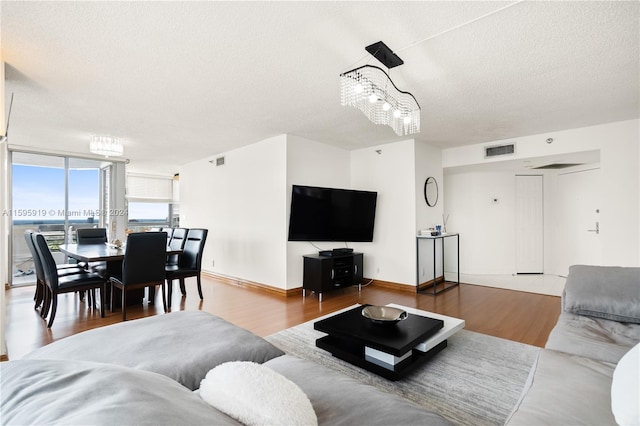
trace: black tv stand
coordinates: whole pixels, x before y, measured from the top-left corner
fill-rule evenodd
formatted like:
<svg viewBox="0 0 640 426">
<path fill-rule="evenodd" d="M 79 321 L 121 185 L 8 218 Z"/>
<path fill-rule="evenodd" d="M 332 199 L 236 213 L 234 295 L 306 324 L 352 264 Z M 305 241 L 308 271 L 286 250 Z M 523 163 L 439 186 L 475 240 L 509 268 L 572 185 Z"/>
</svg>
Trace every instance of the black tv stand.
<svg viewBox="0 0 640 426">
<path fill-rule="evenodd" d="M 303 283 L 303 297 L 306 296 L 306 291 L 309 290 L 317 293 L 321 302 L 323 293 L 338 288 L 342 288 L 354 285 L 361 285 L 363 278 L 363 253 L 355 253 L 351 251 L 343 254 L 333 254 L 330 256 L 326 256 L 319 254 L 307 255 L 303 256 L 304 260 Z"/>
<path fill-rule="evenodd" d="M 319 256 L 330 257 L 334 256 L 338 256 L 349 255 L 353 253 L 353 249 L 351 248 L 335 248 L 331 250 L 323 250 L 318 252 Z"/>
</svg>

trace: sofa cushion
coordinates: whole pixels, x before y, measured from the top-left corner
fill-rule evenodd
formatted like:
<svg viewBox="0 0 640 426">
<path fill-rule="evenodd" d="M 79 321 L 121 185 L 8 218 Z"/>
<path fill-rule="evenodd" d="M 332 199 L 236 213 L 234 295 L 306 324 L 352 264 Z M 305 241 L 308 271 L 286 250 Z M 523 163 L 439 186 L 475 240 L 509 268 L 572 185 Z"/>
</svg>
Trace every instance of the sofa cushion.
<svg viewBox="0 0 640 426">
<path fill-rule="evenodd" d="M 155 373 L 118 366 L 91 362 L 51 360 L 18 360 L 0 363 L 0 381 L 2 392 L 0 407 L 3 425 L 36 425 L 53 424 L 76 425 L 238 425 L 236 421 L 202 401 L 197 395 L 173 380 Z"/>
<path fill-rule="evenodd" d="M 320 425 L 451 425 L 452 423 L 440 416 L 427 410 L 411 404 L 409 401 L 362 383 L 318 364 L 289 355 L 285 355 L 266 362 L 263 365 L 273 369 L 298 385 L 311 401 Z"/>
<path fill-rule="evenodd" d="M 624 355 L 614 370 L 611 394 L 611 402 L 612 408 L 616 421 L 619 425 L 640 425 L 640 343 L 631 349 L 628 353 Z"/>
<path fill-rule="evenodd" d="M 296 384 L 266 366 L 250 362 L 239 361 L 221 364 L 210 371 L 200 385 L 199 394 L 202 399 L 224 413 L 246 425 L 318 425 L 317 418 L 309 399 Z"/>
<path fill-rule="evenodd" d="M 88 331 L 59 340 L 36 350 L 24 357 L 28 359 L 60 359 L 93 361 L 121 365 L 156 372 L 176 380 L 191 390 L 196 389 L 209 370 L 222 363 L 230 361 L 250 361 L 261 363 L 284 353 L 265 340 L 216 316 L 200 311 L 179 311 L 171 313 L 116 324 Z"/>
<path fill-rule="evenodd" d="M 540 351 L 538 362 L 529 388 L 525 388 L 521 400 L 508 420 L 506 424 L 511 426 L 518 425 L 617 425 L 611 410 L 611 385 L 614 365 L 579 356 L 544 349 Z"/>
<path fill-rule="evenodd" d="M 616 321 L 630 323 L 640 323 L 640 268 L 628 267 L 612 267 L 581 265 L 574 265 L 570 267 L 563 295 L 563 308 L 567 312 L 601 318 Z"/>
<path fill-rule="evenodd" d="M 629 349 L 640 341 L 640 324 L 623 323 L 592 317 L 562 312 L 556 325 L 549 335 L 545 348 L 587 357 L 606 362 L 617 363 L 620 359 Z"/>
</svg>

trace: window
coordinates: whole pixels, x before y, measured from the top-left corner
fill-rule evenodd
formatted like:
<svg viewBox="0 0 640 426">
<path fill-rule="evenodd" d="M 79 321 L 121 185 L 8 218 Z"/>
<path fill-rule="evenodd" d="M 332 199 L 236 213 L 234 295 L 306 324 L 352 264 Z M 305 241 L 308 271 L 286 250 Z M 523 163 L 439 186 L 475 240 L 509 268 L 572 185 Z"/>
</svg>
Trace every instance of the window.
<svg viewBox="0 0 640 426">
<path fill-rule="evenodd" d="M 129 173 L 127 177 L 128 216 L 129 218 L 128 227 L 130 231 L 144 231 L 156 227 L 168 227 L 172 226 L 172 213 L 173 183 L 171 177 L 144 175 Z"/>
<path fill-rule="evenodd" d="M 133 231 L 143 231 L 153 227 L 170 227 L 170 203 L 129 202 L 128 207 L 128 215 L 129 219 L 128 228 Z"/>
<path fill-rule="evenodd" d="M 80 227 L 109 227 L 110 217 L 105 214 L 105 209 L 101 204 L 101 195 L 111 193 L 110 181 L 100 180 L 101 173 L 110 173 L 114 163 L 106 161 L 27 152 L 12 151 L 10 156 L 11 162 L 11 209 L 5 213 L 11 215 L 12 228 L 11 255 L 12 272 L 11 285 L 34 284 L 35 278 L 33 260 L 24 238 L 24 232 L 28 229 L 42 232 L 57 263 L 66 263 L 65 257 L 58 250 L 58 246 L 66 242 L 73 242 L 75 235 L 74 230 Z"/>
</svg>

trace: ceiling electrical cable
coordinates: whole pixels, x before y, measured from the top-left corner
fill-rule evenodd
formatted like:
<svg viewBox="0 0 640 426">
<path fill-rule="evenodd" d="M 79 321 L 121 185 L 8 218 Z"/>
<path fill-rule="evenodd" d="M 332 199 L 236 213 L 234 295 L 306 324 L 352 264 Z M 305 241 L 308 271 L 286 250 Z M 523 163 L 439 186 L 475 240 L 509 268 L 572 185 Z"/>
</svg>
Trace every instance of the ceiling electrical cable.
<svg viewBox="0 0 640 426">
<path fill-rule="evenodd" d="M 443 31 L 412 43 L 404 47 L 394 51 L 393 54 L 415 46 L 450 32 L 485 18 L 509 8 L 515 5 L 522 3 L 525 0 L 519 0 L 514 2 L 495 10 L 473 19 L 465 22 Z"/>
</svg>

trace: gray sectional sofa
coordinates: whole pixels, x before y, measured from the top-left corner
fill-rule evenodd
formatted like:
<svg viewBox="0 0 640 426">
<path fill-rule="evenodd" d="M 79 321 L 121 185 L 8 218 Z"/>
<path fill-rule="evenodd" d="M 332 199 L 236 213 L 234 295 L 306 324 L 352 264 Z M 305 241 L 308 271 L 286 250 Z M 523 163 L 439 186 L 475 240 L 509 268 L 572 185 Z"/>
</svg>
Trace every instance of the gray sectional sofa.
<svg viewBox="0 0 640 426">
<path fill-rule="evenodd" d="M 633 268 L 574 265 L 570 269 L 562 299 L 562 313 L 537 361 L 521 399 L 507 423 L 511 425 L 596 425 L 640 424 L 640 398 L 638 394 L 640 379 L 638 354 L 640 341 L 640 268 Z"/>
<path fill-rule="evenodd" d="M 271 369 L 297 385 L 308 398 L 320 425 L 399 424 L 450 425 L 449 421 L 399 397 L 388 394 L 309 361 L 287 355 L 265 340 L 208 313 L 197 311 L 183 311 L 121 323 L 85 332 L 52 343 L 33 352 L 21 359 L 0 364 L 0 386 L 2 393 L 0 411 L 4 425 L 62 424 L 157 425 L 205 425 L 239 424 L 236 420 L 203 400 L 197 390 L 208 371 L 229 361 L 250 361 Z M 236 401 L 252 408 L 258 402 L 245 395 L 234 395 Z M 287 424 L 279 414 L 276 418 L 260 420 L 259 424 Z"/>
<path fill-rule="evenodd" d="M 57 341 L 33 352 L 20 360 L 0 363 L 1 414 L 2 424 L 76 424 L 161 425 L 238 424 L 238 420 L 216 405 L 205 402 L 205 388 L 198 390 L 212 368 L 234 361 L 248 361 L 267 368 L 294 383 L 310 403 L 318 424 L 335 425 L 447 425 L 448 420 L 400 397 L 389 394 L 310 361 L 287 355 L 267 341 L 208 313 L 197 311 L 187 311 L 146 318 L 92 330 Z M 563 311 L 531 373 L 523 394 L 508 421 L 508 425 L 601 425 L 632 422 L 638 411 L 628 413 L 629 403 L 622 401 L 612 412 L 612 387 L 616 389 L 616 377 L 631 378 L 631 389 L 638 389 L 638 359 L 627 362 L 633 346 L 640 353 L 640 268 L 572 266 L 562 299 Z M 251 382 L 240 391 L 221 381 L 217 393 L 234 397 L 233 404 L 256 410 L 258 395 L 270 393 L 280 396 L 279 389 L 256 392 Z M 271 417 L 259 420 L 255 424 L 293 424 L 280 412 Z M 621 387 L 617 394 L 634 398 L 627 388 Z M 623 363 L 631 366 L 632 372 L 621 371 Z"/>
</svg>

